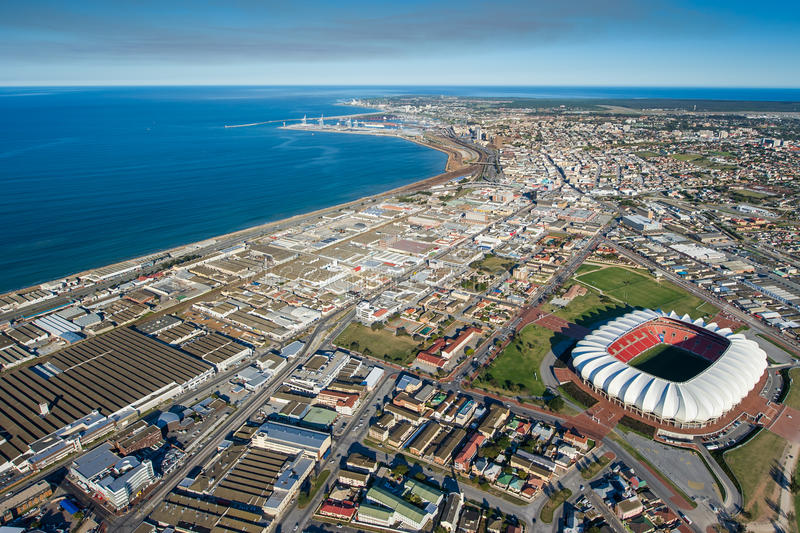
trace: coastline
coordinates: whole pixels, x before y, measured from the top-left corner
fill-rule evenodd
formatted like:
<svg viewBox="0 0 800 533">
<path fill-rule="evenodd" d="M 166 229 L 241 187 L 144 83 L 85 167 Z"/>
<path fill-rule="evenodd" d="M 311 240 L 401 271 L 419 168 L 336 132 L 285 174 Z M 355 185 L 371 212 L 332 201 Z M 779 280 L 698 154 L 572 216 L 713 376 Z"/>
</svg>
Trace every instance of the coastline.
<svg viewBox="0 0 800 533">
<path fill-rule="evenodd" d="M 97 266 L 77 273 L 69 273 L 54 279 L 0 293 L 0 297 L 14 294 L 23 293 L 37 289 L 42 285 L 62 279 L 88 276 L 98 270 L 119 265 L 132 261 L 136 261 L 155 254 L 170 254 L 188 246 L 194 245 L 210 240 L 243 240 L 256 237 L 283 225 L 293 225 L 303 220 L 350 207 L 369 201 L 436 185 L 463 175 L 473 174 L 481 169 L 479 165 L 462 165 L 452 169 L 454 164 L 461 162 L 461 155 L 459 151 L 430 143 L 411 139 L 407 137 L 391 135 L 444 153 L 448 156 L 445 166 L 444 172 L 398 187 L 374 194 L 361 197 L 351 201 L 333 205 L 327 207 L 231 232 L 207 237 L 198 241 L 187 242 L 175 247 L 158 250 L 142 255 L 130 257 L 116 262 Z M 388 136 L 380 132 L 357 132 L 365 135 L 382 136 Z M 362 113 L 354 116 L 370 115 L 372 113 Z M 308 131 L 315 132 L 314 128 L 307 128 Z M 306 128 L 291 128 L 305 131 Z M 341 133 L 336 130 L 330 133 Z M 69 296 L 68 292 L 63 296 Z"/>
</svg>

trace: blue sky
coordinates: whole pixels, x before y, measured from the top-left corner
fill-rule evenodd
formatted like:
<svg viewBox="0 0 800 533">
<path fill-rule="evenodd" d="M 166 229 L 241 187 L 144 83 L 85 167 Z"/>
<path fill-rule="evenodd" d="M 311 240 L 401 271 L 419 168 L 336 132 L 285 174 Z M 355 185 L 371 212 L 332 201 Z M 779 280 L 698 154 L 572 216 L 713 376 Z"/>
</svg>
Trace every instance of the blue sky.
<svg viewBox="0 0 800 533">
<path fill-rule="evenodd" d="M 163 0 L 5 0 L 0 3 L 0 85 L 191 84 L 520 85 L 701 86 L 800 87 L 800 2 L 643 0 L 416 1 L 388 2 L 377 1 Z"/>
</svg>

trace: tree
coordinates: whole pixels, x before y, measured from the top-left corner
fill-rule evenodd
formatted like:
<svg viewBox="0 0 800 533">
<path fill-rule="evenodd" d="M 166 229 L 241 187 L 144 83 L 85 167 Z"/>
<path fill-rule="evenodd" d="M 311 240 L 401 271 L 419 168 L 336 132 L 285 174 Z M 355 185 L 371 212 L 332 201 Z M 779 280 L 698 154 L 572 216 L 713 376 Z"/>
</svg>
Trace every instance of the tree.
<svg viewBox="0 0 800 533">
<path fill-rule="evenodd" d="M 376 321 L 371 324 L 370 327 L 372 331 L 377 331 L 382 329 L 385 327 L 384 323 L 380 321 Z"/>
<path fill-rule="evenodd" d="M 396 477 L 404 476 L 408 474 L 409 470 L 409 468 L 407 464 L 402 463 L 395 466 L 392 470 L 392 474 Z"/>
<path fill-rule="evenodd" d="M 559 396 L 555 396 L 548 401 L 548 406 L 554 411 L 560 411 L 564 408 L 565 404 L 563 398 Z"/>
</svg>

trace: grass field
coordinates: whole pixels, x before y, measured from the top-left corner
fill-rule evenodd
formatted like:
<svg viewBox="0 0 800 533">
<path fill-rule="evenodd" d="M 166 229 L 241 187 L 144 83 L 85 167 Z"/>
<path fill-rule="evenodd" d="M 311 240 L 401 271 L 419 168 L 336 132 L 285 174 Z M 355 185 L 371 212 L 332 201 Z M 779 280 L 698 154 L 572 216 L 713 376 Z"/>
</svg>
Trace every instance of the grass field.
<svg viewBox="0 0 800 533">
<path fill-rule="evenodd" d="M 602 266 L 593 264 L 583 263 L 577 268 L 576 272 L 578 275 L 594 271 L 602 268 Z"/>
<path fill-rule="evenodd" d="M 701 167 L 713 169 L 728 170 L 735 169 L 736 165 L 725 163 L 721 163 L 714 161 L 707 157 L 701 154 L 691 153 L 685 153 L 683 154 L 672 154 L 671 157 L 679 161 L 689 162 L 693 164 Z"/>
<path fill-rule="evenodd" d="M 494 273 L 501 273 L 509 270 L 517 263 L 511 259 L 500 257 L 495 255 L 489 254 L 482 259 L 474 262 L 469 267 L 485 272 Z"/>
<path fill-rule="evenodd" d="M 800 368 L 794 368 L 789 370 L 789 375 L 791 379 L 791 385 L 788 393 L 784 401 L 785 404 L 796 409 L 800 409 Z"/>
<path fill-rule="evenodd" d="M 503 393 L 524 394 L 535 396 L 541 396 L 545 391 L 545 386 L 539 373 L 542 360 L 549 351 L 552 345 L 562 340 L 563 336 L 543 327 L 531 324 L 524 328 L 514 339 L 475 380 L 474 385 L 484 389 Z"/>
<path fill-rule="evenodd" d="M 685 153 L 681 154 L 672 154 L 671 157 L 679 161 L 694 161 L 703 158 L 703 155 L 694 153 Z"/>
<path fill-rule="evenodd" d="M 559 508 L 561 505 L 571 497 L 572 492 L 569 488 L 564 488 L 552 494 L 549 500 L 544 505 L 540 513 L 540 519 L 545 523 L 552 523 L 555 510 Z"/>
<path fill-rule="evenodd" d="M 681 348 L 667 344 L 658 344 L 630 361 L 629 365 L 655 376 L 675 382 L 683 382 L 690 379 L 710 366 L 710 362 L 703 358 Z"/>
<path fill-rule="evenodd" d="M 633 308 L 624 306 L 616 302 L 594 290 L 589 289 L 586 295 L 574 299 L 565 307 L 558 309 L 553 309 L 547 306 L 543 310 L 546 312 L 553 312 L 554 315 L 564 319 L 587 327 L 599 321 L 617 317 L 622 315 L 627 312 L 633 310 Z"/>
<path fill-rule="evenodd" d="M 607 295 L 633 307 L 652 308 L 660 308 L 666 312 L 673 311 L 681 315 L 687 313 L 693 318 L 705 316 L 712 316 L 719 311 L 716 307 L 666 281 L 659 282 L 647 274 L 636 272 L 620 267 L 609 267 L 579 275 L 575 278 L 600 290 Z"/>
<path fill-rule="evenodd" d="M 724 459 L 736 477 L 743 492 L 745 509 L 750 513 L 752 521 L 758 519 L 762 514 L 767 515 L 770 511 L 769 506 L 766 500 L 771 500 L 776 489 L 777 485 L 770 474 L 775 462 L 779 460 L 786 443 L 784 439 L 766 430 L 761 430 L 761 432 L 745 444 L 724 454 Z"/>
<path fill-rule="evenodd" d="M 347 349 L 352 349 L 356 351 L 402 365 L 407 365 L 413 360 L 418 350 L 418 344 L 409 336 L 396 336 L 390 331 L 384 329 L 374 330 L 359 323 L 353 322 L 335 339 L 334 344 Z"/>
</svg>

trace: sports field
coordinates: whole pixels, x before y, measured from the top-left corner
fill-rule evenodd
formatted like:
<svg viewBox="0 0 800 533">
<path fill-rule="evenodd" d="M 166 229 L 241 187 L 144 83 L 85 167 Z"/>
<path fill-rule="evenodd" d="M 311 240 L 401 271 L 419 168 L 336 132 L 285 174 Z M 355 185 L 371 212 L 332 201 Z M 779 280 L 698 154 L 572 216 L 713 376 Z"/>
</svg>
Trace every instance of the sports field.
<svg viewBox="0 0 800 533">
<path fill-rule="evenodd" d="M 614 266 L 577 275 L 576 279 L 590 286 L 598 289 L 608 296 L 615 299 L 628 306 L 646 308 L 661 309 L 667 312 L 672 311 L 682 315 L 687 312 L 692 318 L 715 315 L 718 311 L 716 307 L 693 295 L 686 292 L 668 281 L 658 281 L 644 272 L 637 272 L 624 268 Z"/>
<path fill-rule="evenodd" d="M 707 368 L 711 365 L 709 361 L 686 350 L 667 344 L 659 344 L 644 352 L 629 362 L 629 365 L 655 376 L 675 382 L 683 382 L 690 379 Z"/>
</svg>

